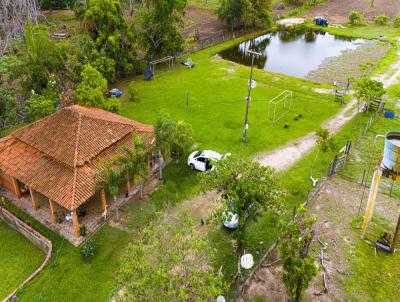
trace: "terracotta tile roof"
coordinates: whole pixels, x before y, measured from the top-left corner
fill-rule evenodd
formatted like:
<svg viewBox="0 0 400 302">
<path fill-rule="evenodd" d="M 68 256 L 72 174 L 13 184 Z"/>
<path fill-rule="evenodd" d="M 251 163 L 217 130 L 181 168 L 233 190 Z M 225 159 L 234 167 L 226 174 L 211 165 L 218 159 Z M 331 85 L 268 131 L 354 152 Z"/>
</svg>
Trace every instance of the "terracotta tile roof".
<svg viewBox="0 0 400 302">
<path fill-rule="evenodd" d="M 94 177 L 98 164 L 102 160 L 111 158 L 117 155 L 122 145 L 132 145 L 132 132 L 139 134 L 154 137 L 154 128 L 100 109 L 75 105 L 60 110 L 50 116 L 18 130 L 0 141 L 0 170 L 18 179 L 59 204 L 69 210 L 73 210 L 81 205 L 94 194 Z"/>
</svg>

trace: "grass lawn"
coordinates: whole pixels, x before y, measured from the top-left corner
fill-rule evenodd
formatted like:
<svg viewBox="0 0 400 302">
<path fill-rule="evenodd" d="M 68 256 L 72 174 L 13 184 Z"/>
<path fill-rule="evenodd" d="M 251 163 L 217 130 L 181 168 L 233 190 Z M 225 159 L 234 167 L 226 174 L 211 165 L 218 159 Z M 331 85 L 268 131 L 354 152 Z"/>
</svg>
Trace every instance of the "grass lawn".
<svg viewBox="0 0 400 302">
<path fill-rule="evenodd" d="M 32 273 L 41 265 L 45 258 L 44 253 L 39 248 L 34 245 L 21 234 L 10 227 L 0 220 L 0 236 L 1 240 L 0 247 L 0 296 L 0 300 L 4 299 L 9 294 L 25 280 Z"/>
<path fill-rule="evenodd" d="M 135 202 L 121 211 L 121 217 L 128 217 L 124 223 L 132 233 L 123 231 L 108 225 L 103 226 L 94 236 L 95 244 L 95 257 L 88 261 L 83 259 L 80 248 L 76 248 L 43 226 L 25 213 L 20 211 L 11 205 L 6 204 L 10 210 L 33 226 L 52 240 L 54 247 L 54 254 L 45 270 L 18 294 L 21 301 L 108 301 L 111 297 L 116 287 L 115 276 L 121 254 L 130 240 L 134 237 L 133 233 L 147 225 L 150 220 L 154 218 L 155 211 L 163 209 L 168 203 L 171 207 L 183 200 L 189 198 L 198 192 L 199 188 L 196 174 L 186 167 L 184 161 L 179 164 L 172 163 L 164 169 L 164 183 L 160 188 L 150 195 L 146 202 Z M 15 256 L 5 255 L 2 259 L 13 259 L 13 264 Z M 0 236 L 3 240 L 1 224 L 0 223 Z M 0 246 L 0 257 L 3 250 Z M 32 255 L 28 251 L 25 255 Z M 0 271 L 1 278 L 4 271 Z M 8 276 L 7 270 L 4 276 Z"/>
<path fill-rule="evenodd" d="M 138 76 L 133 79 L 138 93 L 138 101 L 130 102 L 124 99 L 121 114 L 130 118 L 147 123 L 153 124 L 161 110 L 169 114 L 174 118 L 185 120 L 192 125 L 195 138 L 201 148 L 208 148 L 223 152 L 228 152 L 248 156 L 261 151 L 270 150 L 317 129 L 321 123 L 336 113 L 340 108 L 339 104 L 333 102 L 332 96 L 316 93 L 311 88 L 324 86 L 320 84 L 314 84 L 304 80 L 277 74 L 268 73 L 262 70 L 255 70 L 254 77 L 258 85 L 252 92 L 252 100 L 250 105 L 249 118 L 248 142 L 244 145 L 240 140 L 243 126 L 245 110 L 245 101 L 250 68 L 226 61 L 212 56 L 221 49 L 239 41 L 239 39 L 192 54 L 191 56 L 196 65 L 194 69 L 188 69 L 176 64 L 175 70 L 160 74 L 152 81 L 145 81 L 142 76 Z M 292 108 L 289 114 L 274 125 L 268 119 L 268 104 L 271 99 L 285 90 L 293 90 L 293 99 Z M 114 85 L 125 92 L 131 79 L 126 79 Z M 297 121 L 293 120 L 297 114 L 304 116 Z M 186 97 L 188 93 L 189 107 L 186 107 Z M 286 123 L 288 128 L 283 128 Z"/>
</svg>

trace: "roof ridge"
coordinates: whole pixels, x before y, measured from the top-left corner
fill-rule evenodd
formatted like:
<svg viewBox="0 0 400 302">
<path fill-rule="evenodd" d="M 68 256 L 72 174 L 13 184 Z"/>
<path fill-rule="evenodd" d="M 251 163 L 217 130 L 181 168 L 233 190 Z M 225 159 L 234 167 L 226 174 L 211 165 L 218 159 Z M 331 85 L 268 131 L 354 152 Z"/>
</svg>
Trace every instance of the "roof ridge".
<svg viewBox="0 0 400 302">
<path fill-rule="evenodd" d="M 81 124 L 82 116 L 80 112 L 76 112 L 78 115 L 78 124 L 76 132 L 76 138 L 74 156 L 74 162 L 73 166 L 74 170 L 73 182 L 72 193 L 72 200 L 71 209 L 72 207 L 72 206 L 75 202 L 76 189 L 77 173 L 77 168 L 78 154 L 78 150 L 80 134 Z"/>
</svg>

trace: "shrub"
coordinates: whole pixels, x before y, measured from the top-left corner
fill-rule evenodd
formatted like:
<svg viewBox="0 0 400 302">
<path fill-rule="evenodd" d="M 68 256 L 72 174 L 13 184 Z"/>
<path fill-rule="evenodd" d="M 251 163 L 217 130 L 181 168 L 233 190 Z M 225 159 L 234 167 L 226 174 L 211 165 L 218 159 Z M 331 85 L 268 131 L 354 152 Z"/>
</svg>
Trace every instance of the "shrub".
<svg viewBox="0 0 400 302">
<path fill-rule="evenodd" d="M 386 15 L 383 14 L 381 15 L 376 16 L 374 20 L 377 25 L 383 25 L 381 26 L 387 25 L 390 20 L 390 17 Z"/>
<path fill-rule="evenodd" d="M 80 228 L 80 236 L 86 236 L 87 233 L 87 229 L 86 225 L 81 225 Z"/>
<path fill-rule="evenodd" d="M 127 96 L 129 101 L 136 101 L 138 96 L 138 95 L 137 91 L 135 87 L 135 83 L 133 82 L 131 82 L 128 88 Z"/>
<path fill-rule="evenodd" d="M 82 254 L 85 259 L 88 259 L 94 256 L 95 252 L 94 244 L 94 240 L 90 238 L 83 244 L 82 249 Z"/>
<path fill-rule="evenodd" d="M 398 16 L 394 19 L 393 24 L 393 26 L 396 27 L 400 27 L 400 16 Z"/>
<path fill-rule="evenodd" d="M 355 11 L 351 11 L 348 16 L 349 22 L 352 24 L 359 24 L 361 23 L 363 18 L 363 14 L 359 12 Z"/>
<path fill-rule="evenodd" d="M 103 102 L 102 107 L 104 110 L 109 111 L 115 113 L 119 113 L 121 105 L 121 102 L 114 96 L 111 97 Z"/>
<path fill-rule="evenodd" d="M 45 117 L 51 114 L 56 110 L 55 105 L 55 101 L 40 95 L 33 92 L 32 96 L 26 101 L 25 105 L 26 121 L 29 122 L 33 122 L 37 120 Z"/>
</svg>

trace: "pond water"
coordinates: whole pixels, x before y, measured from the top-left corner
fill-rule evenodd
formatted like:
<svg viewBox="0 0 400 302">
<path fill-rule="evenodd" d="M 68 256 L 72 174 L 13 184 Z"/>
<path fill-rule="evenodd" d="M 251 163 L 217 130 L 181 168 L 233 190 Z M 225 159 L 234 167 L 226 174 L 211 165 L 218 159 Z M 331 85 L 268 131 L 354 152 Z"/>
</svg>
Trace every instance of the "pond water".
<svg viewBox="0 0 400 302">
<path fill-rule="evenodd" d="M 366 42 L 362 39 L 356 39 L 332 35 L 328 33 L 320 31 L 280 31 L 265 34 L 256 38 L 241 43 L 220 52 L 219 55 L 224 59 L 249 66 L 251 65 L 251 56 L 245 51 L 250 49 L 261 53 L 261 57 L 255 59 L 255 64 L 258 68 L 274 72 L 281 73 L 301 78 L 305 78 L 310 71 L 318 69 L 318 67 L 326 58 L 340 55 L 343 51 L 356 49 L 361 44 Z"/>
</svg>

